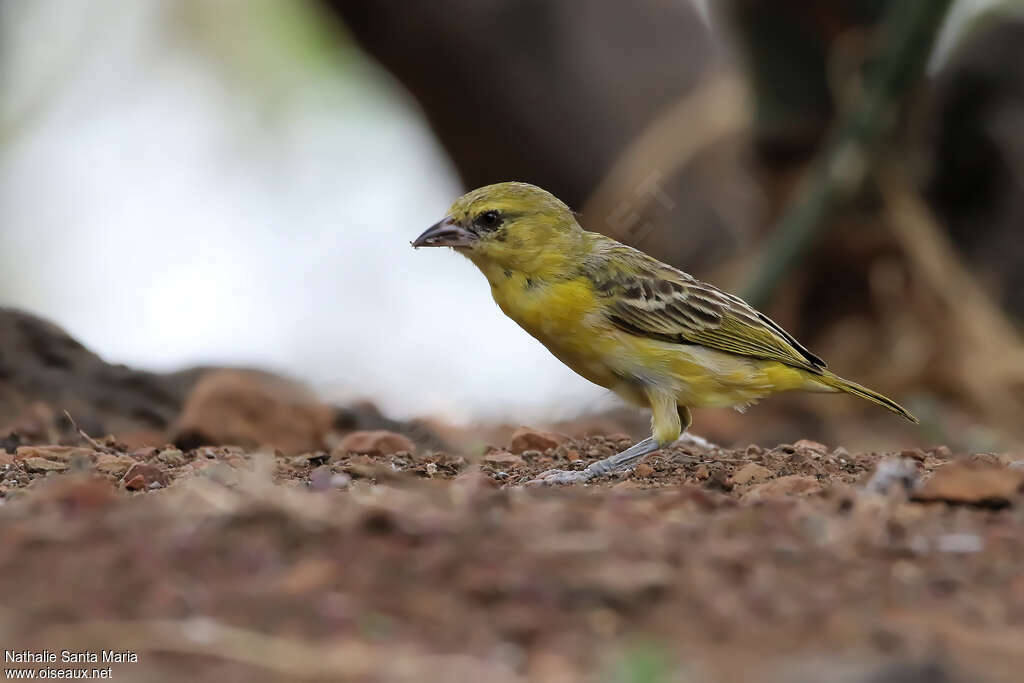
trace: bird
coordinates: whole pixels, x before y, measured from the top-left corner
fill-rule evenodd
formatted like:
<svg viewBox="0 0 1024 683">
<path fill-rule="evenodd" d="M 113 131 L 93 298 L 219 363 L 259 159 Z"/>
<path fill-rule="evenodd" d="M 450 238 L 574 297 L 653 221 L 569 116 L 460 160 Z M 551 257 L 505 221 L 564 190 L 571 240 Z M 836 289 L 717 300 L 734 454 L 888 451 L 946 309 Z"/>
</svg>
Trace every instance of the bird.
<svg viewBox="0 0 1024 683">
<path fill-rule="evenodd" d="M 532 482 L 546 484 L 573 484 L 631 467 L 644 457 L 675 442 L 692 424 L 691 408 L 732 407 L 742 410 L 771 394 L 793 390 L 851 394 L 885 408 L 913 423 L 917 419 L 891 398 L 832 373 L 823 361 L 767 316 L 737 297 L 605 235 L 584 230 L 575 213 L 550 192 L 524 182 L 503 182 L 474 189 L 456 200 L 443 218 L 410 243 L 415 247 L 448 247 L 468 258 L 485 276 L 497 307 L 567 366 L 586 379 L 651 412 L 651 436 L 614 455 L 577 470 L 547 470 Z"/>
</svg>

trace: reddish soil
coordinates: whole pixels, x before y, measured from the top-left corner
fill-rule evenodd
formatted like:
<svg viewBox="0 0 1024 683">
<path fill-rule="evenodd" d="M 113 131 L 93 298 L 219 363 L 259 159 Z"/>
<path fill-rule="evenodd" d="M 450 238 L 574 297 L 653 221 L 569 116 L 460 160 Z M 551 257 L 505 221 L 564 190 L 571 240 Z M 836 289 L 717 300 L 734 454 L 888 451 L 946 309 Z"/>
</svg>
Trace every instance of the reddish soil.
<svg viewBox="0 0 1024 683">
<path fill-rule="evenodd" d="M 618 450 L 625 441 L 595 436 L 541 451 L 493 451 L 478 461 L 427 451 L 381 455 L 249 453 L 237 448 L 123 449 L 111 441 L 78 447 L 21 449 L 0 456 L 0 635 L 7 649 L 135 650 L 139 662 L 112 665 L 115 681 L 437 680 L 808 681 L 1011 681 L 1024 669 L 1024 525 L 1020 494 L 1022 471 L 1010 456 L 954 456 L 943 448 L 891 454 L 851 453 L 809 442 L 775 448 L 705 451 L 675 447 L 650 458 L 631 473 L 572 488 L 535 488 L 520 485 L 549 467 L 577 467 Z"/>
</svg>

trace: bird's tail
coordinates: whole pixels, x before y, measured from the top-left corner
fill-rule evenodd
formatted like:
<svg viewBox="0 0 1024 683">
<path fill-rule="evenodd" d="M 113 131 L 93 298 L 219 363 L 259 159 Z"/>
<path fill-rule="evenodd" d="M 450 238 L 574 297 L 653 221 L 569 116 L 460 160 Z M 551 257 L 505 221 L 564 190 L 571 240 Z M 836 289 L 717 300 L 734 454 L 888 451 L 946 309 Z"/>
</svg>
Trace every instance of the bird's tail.
<svg viewBox="0 0 1024 683">
<path fill-rule="evenodd" d="M 918 423 L 918 419 L 903 407 L 888 397 L 856 383 L 845 379 L 825 370 L 822 374 L 815 377 L 815 381 L 832 390 L 844 392 L 857 396 L 887 409 L 913 423 Z"/>
</svg>

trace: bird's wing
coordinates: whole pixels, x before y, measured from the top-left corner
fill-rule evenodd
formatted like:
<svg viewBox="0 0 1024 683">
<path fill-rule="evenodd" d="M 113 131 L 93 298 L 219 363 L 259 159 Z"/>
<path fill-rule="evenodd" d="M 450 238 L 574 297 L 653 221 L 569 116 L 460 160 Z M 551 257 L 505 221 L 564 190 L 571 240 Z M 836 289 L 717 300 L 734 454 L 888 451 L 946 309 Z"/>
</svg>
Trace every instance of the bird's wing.
<svg viewBox="0 0 1024 683">
<path fill-rule="evenodd" d="M 617 245 L 596 254 L 585 265 L 584 270 L 605 306 L 605 314 L 612 323 L 629 333 L 675 343 L 697 344 L 728 353 L 777 361 L 816 373 L 825 368 L 825 364 L 776 323 L 740 299 L 624 245 Z"/>
</svg>

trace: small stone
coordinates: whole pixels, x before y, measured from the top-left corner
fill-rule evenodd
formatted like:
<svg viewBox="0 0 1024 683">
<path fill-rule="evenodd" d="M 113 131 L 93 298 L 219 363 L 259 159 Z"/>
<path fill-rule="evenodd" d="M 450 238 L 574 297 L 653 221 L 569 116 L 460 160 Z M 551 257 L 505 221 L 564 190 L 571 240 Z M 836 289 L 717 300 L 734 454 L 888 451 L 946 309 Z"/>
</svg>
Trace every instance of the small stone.
<svg viewBox="0 0 1024 683">
<path fill-rule="evenodd" d="M 582 457 L 578 450 L 574 449 L 570 449 L 566 451 L 566 455 L 567 459 L 571 462 L 576 462 L 582 459 Z"/>
<path fill-rule="evenodd" d="M 806 450 L 822 455 L 828 452 L 828 447 L 821 443 L 806 439 L 800 439 L 793 446 L 798 450 Z"/>
<path fill-rule="evenodd" d="M 130 490 L 141 490 L 149 487 L 154 482 L 158 482 L 162 485 L 166 485 L 167 481 L 167 476 L 162 469 L 155 465 L 146 463 L 135 463 L 128 469 L 123 478 L 124 487 Z"/>
<path fill-rule="evenodd" d="M 263 447 L 279 449 L 289 455 L 318 450 L 324 446 L 324 436 L 330 431 L 334 417 L 334 409 L 321 401 L 310 389 L 295 381 L 268 373 L 254 371 L 224 369 L 206 372 L 193 387 L 172 430 L 172 440 L 180 449 L 187 450 L 206 445 L 236 445 L 251 449 Z"/>
<path fill-rule="evenodd" d="M 927 454 L 922 450 L 918 448 L 913 449 L 905 449 L 900 452 L 900 457 L 905 458 L 909 458 L 918 461 L 923 461 L 927 458 Z"/>
<path fill-rule="evenodd" d="M 647 463 L 642 462 L 632 469 L 636 478 L 650 478 L 654 473 L 654 469 Z"/>
<path fill-rule="evenodd" d="M 483 457 L 483 461 L 490 463 L 498 463 L 507 464 L 505 463 L 517 464 L 525 462 L 521 456 L 502 450 L 497 450 L 486 453 Z"/>
<path fill-rule="evenodd" d="M 516 454 L 521 454 L 528 450 L 548 451 L 569 440 L 567 436 L 549 432 L 545 432 L 524 427 L 520 427 L 513 434 L 509 446 L 509 451 Z"/>
<path fill-rule="evenodd" d="M 135 449 L 131 454 L 136 460 L 149 460 L 158 456 L 159 451 L 156 447 L 150 446 L 146 446 Z"/>
<path fill-rule="evenodd" d="M 709 470 L 706 464 L 702 463 L 695 468 L 694 473 L 694 477 L 699 480 L 705 480 L 709 478 L 710 474 Z"/>
<path fill-rule="evenodd" d="M 90 448 L 77 447 L 71 446 L 21 446 L 16 449 L 15 460 L 26 460 L 30 458 L 42 458 L 53 461 L 68 462 L 74 459 L 84 457 L 89 457 L 95 454 L 94 450 Z"/>
<path fill-rule="evenodd" d="M 865 485 L 865 489 L 871 492 L 887 495 L 893 492 L 907 492 L 914 488 L 920 475 L 917 464 L 914 460 L 907 458 L 899 458 L 891 457 L 883 460 L 877 464 L 873 473 Z"/>
<path fill-rule="evenodd" d="M 324 491 L 332 488 L 331 482 L 333 474 L 329 466 L 322 465 L 310 471 L 310 488 L 315 491 Z"/>
<path fill-rule="evenodd" d="M 181 450 L 172 448 L 163 451 L 158 454 L 157 459 L 169 466 L 175 467 L 183 465 L 187 462 L 187 458 Z"/>
<path fill-rule="evenodd" d="M 25 470 L 29 472 L 42 473 L 53 471 L 64 471 L 68 469 L 69 465 L 63 462 L 58 462 L 39 457 L 28 457 L 23 460 Z"/>
<path fill-rule="evenodd" d="M 950 503 L 971 504 L 996 507 L 1008 505 L 1018 499 L 1024 491 L 1024 470 L 980 462 L 954 461 L 935 470 L 932 476 L 924 482 L 911 496 L 912 500 L 923 502 L 940 501 Z"/>
<path fill-rule="evenodd" d="M 415 451 L 415 444 L 407 437 L 401 434 L 385 430 L 376 430 L 372 431 L 357 431 L 347 434 L 332 450 L 331 454 L 334 458 L 343 457 L 351 453 L 355 453 L 363 455 L 391 455 L 401 451 L 411 452 Z"/>
<path fill-rule="evenodd" d="M 755 485 L 746 491 L 740 498 L 745 502 L 758 502 L 768 498 L 774 498 L 815 493 L 821 490 L 821 485 L 815 477 L 802 475 L 790 475 Z"/>
<path fill-rule="evenodd" d="M 135 462 L 132 457 L 125 455 L 102 454 L 97 457 L 95 465 L 95 469 L 102 473 L 118 477 L 122 477 Z"/>
<path fill-rule="evenodd" d="M 124 486 L 126 489 L 136 491 L 144 489 L 146 486 L 146 480 L 141 474 L 135 476 L 124 482 Z"/>
<path fill-rule="evenodd" d="M 731 478 L 732 485 L 742 485 L 757 481 L 768 479 L 773 475 L 772 471 L 764 466 L 753 463 L 749 463 L 734 473 Z"/>
</svg>

